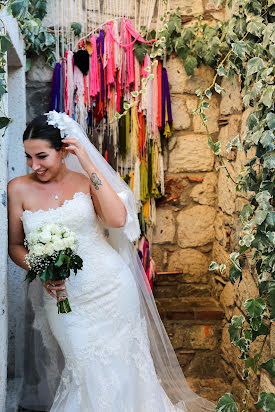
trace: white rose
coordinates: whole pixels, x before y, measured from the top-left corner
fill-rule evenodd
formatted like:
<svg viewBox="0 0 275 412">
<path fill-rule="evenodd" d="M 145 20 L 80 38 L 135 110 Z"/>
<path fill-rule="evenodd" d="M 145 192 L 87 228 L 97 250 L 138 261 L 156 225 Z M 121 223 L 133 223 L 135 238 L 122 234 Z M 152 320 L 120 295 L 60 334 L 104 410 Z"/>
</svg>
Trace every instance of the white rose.
<svg viewBox="0 0 275 412">
<path fill-rule="evenodd" d="M 42 256 L 44 253 L 44 245 L 40 243 L 36 243 L 38 244 L 34 245 L 31 251 L 35 256 Z"/>
<path fill-rule="evenodd" d="M 26 239 L 28 243 L 28 244 L 32 245 L 30 244 L 36 244 L 39 240 L 38 234 L 35 232 L 31 232 L 33 233 L 28 234 L 26 238 Z"/>
<path fill-rule="evenodd" d="M 52 235 L 51 240 L 53 242 L 61 239 L 59 235 L 54 235 L 56 234 Z"/>
<path fill-rule="evenodd" d="M 72 237 L 68 237 L 63 239 L 65 247 L 68 248 L 72 248 L 72 247 L 74 244 L 74 238 Z"/>
<path fill-rule="evenodd" d="M 57 224 L 53 224 L 51 229 L 51 233 L 54 235 L 59 236 L 61 235 L 63 230 L 61 226 Z"/>
<path fill-rule="evenodd" d="M 46 243 L 50 241 L 52 236 L 50 231 L 43 230 L 39 235 L 39 240 L 44 243 Z"/>
<path fill-rule="evenodd" d="M 53 244 L 54 243 L 48 242 L 44 247 L 44 254 L 48 255 L 52 255 L 55 251 Z"/>
<path fill-rule="evenodd" d="M 60 239 L 56 240 L 54 243 L 53 241 L 53 246 L 55 251 L 60 251 L 66 248 L 64 244 L 64 240 Z"/>
</svg>

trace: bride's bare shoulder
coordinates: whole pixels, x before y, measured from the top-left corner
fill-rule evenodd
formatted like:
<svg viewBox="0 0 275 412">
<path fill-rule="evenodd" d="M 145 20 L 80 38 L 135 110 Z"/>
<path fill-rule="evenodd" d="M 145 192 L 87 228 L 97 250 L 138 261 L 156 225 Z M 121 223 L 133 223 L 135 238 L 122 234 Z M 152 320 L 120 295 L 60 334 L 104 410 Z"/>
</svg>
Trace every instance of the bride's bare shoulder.
<svg viewBox="0 0 275 412">
<path fill-rule="evenodd" d="M 81 183 L 89 186 L 90 182 L 89 178 L 83 174 L 78 172 L 72 171 L 70 169 L 68 176 L 71 180 L 72 178 L 74 182 L 78 184 L 82 184 Z"/>
<path fill-rule="evenodd" d="M 31 177 L 30 175 L 26 175 L 24 176 L 20 176 L 13 179 L 9 182 L 7 187 L 8 195 L 18 195 L 24 192 L 29 184 L 31 183 Z"/>
</svg>

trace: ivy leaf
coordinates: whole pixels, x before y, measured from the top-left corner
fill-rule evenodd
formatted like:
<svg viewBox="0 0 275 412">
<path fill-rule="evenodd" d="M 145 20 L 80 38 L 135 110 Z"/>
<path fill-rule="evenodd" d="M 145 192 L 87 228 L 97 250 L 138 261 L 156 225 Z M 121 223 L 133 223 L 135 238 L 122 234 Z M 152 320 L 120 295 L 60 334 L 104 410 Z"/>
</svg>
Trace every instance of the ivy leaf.
<svg viewBox="0 0 275 412">
<path fill-rule="evenodd" d="M 204 101 L 202 103 L 202 107 L 205 108 L 209 108 L 210 104 L 208 102 Z"/>
<path fill-rule="evenodd" d="M 0 129 L 7 127 L 8 125 L 11 121 L 11 119 L 6 117 L 0 117 Z"/>
<path fill-rule="evenodd" d="M 260 71 L 260 70 L 264 68 L 264 61 L 259 57 L 252 57 L 247 63 L 247 75 L 250 76 L 255 73 Z"/>
<path fill-rule="evenodd" d="M 242 60 L 244 60 L 246 55 L 246 45 L 244 41 L 241 41 L 237 43 L 233 43 L 232 46 L 233 52 Z"/>
<path fill-rule="evenodd" d="M 244 205 L 242 210 L 240 214 L 244 219 L 248 219 L 253 213 L 253 209 L 250 204 L 245 204 L 247 205 Z"/>
<path fill-rule="evenodd" d="M 80 23 L 74 22 L 71 24 L 71 28 L 73 31 L 75 36 L 79 36 L 81 33 L 82 29 L 82 25 Z"/>
<path fill-rule="evenodd" d="M 234 398 L 231 393 L 226 393 L 220 398 L 218 403 L 216 407 L 216 412 L 238 412 L 238 407 L 234 400 Z"/>
<path fill-rule="evenodd" d="M 213 270 L 218 270 L 219 268 L 219 266 L 216 262 L 212 261 L 209 266 L 208 270 L 212 271 Z"/>
<path fill-rule="evenodd" d="M 11 1 L 8 7 L 14 17 L 18 19 L 24 19 L 25 16 L 28 10 L 29 2 L 28 0 L 16 0 L 12 2 Z"/>
<path fill-rule="evenodd" d="M 55 45 L 56 41 L 56 39 L 54 35 L 53 34 L 46 31 L 45 32 L 45 45 L 48 46 Z"/>
<path fill-rule="evenodd" d="M 251 224 L 252 222 L 258 224 L 256 225 L 261 225 L 263 223 L 267 216 L 267 210 L 257 210 L 257 212 L 256 212 L 254 217 L 253 218 Z"/>
<path fill-rule="evenodd" d="M 213 149 L 213 153 L 217 155 L 218 154 L 220 153 L 221 149 L 221 142 L 219 141 L 215 143 L 214 142 Z"/>
<path fill-rule="evenodd" d="M 7 52 L 7 51 L 11 45 L 11 42 L 8 36 L 6 35 L 0 35 L 0 47 L 1 53 L 3 53 Z"/>
<path fill-rule="evenodd" d="M 275 114 L 273 112 L 269 112 L 266 117 L 268 128 L 269 126 L 269 129 L 273 131 L 275 128 Z"/>
<path fill-rule="evenodd" d="M 256 373 L 257 369 L 258 356 L 254 356 L 256 357 L 251 358 L 253 357 L 247 357 L 249 358 L 245 359 L 245 368 L 251 368 L 254 373 Z"/>
<path fill-rule="evenodd" d="M 116 112 L 114 116 L 117 120 L 118 119 L 121 117 L 120 113 Z"/>
<path fill-rule="evenodd" d="M 206 89 L 205 92 L 206 97 L 209 99 L 211 98 L 212 94 L 211 90 L 210 89 Z"/>
<path fill-rule="evenodd" d="M 270 146 L 272 147 L 275 137 L 272 131 L 270 130 L 268 130 L 263 133 L 261 138 L 260 141 L 263 147 L 266 148 Z"/>
<path fill-rule="evenodd" d="M 238 316 L 234 315 L 231 320 L 231 324 L 228 328 L 228 330 L 230 337 L 231 342 L 235 344 L 238 340 L 239 342 L 240 336 L 239 329 L 243 327 L 244 319 L 244 317 L 242 316 Z"/>
<path fill-rule="evenodd" d="M 232 263 L 229 270 L 229 279 L 233 285 L 234 283 L 235 285 L 236 280 L 242 276 L 242 270 L 234 263 Z"/>
<path fill-rule="evenodd" d="M 216 92 L 220 94 L 221 93 L 226 93 L 225 89 L 220 86 L 216 83 L 215 83 L 214 87 Z"/>
<path fill-rule="evenodd" d="M 263 167 L 267 169 L 275 169 L 275 151 L 270 152 L 266 153 L 263 157 L 264 162 L 263 163 Z"/>
<path fill-rule="evenodd" d="M 258 118 L 256 117 L 254 113 L 251 113 L 248 117 L 246 121 L 246 124 L 249 130 L 252 130 L 259 122 Z"/>
<path fill-rule="evenodd" d="M 258 401 L 255 405 L 256 408 L 261 409 L 261 407 L 264 411 L 269 412 L 273 412 L 275 409 L 275 394 L 273 393 L 271 393 L 261 392 Z"/>
<path fill-rule="evenodd" d="M 194 74 L 194 70 L 198 65 L 197 59 L 194 56 L 188 55 L 184 63 L 184 65 L 187 75 L 192 76 Z"/>
<path fill-rule="evenodd" d="M 262 17 L 256 17 L 248 23 L 247 27 L 247 31 L 255 36 L 260 37 L 261 37 L 262 34 L 265 27 L 265 26 L 262 22 Z"/>
<path fill-rule="evenodd" d="M 133 91 L 132 90 L 131 95 L 136 98 L 137 96 L 138 98 L 138 93 L 139 95 L 138 91 Z"/>
<path fill-rule="evenodd" d="M 248 313 L 251 318 L 256 317 L 258 317 L 262 315 L 266 308 L 265 302 L 263 299 L 259 298 L 257 299 L 249 299 L 244 303 L 244 307 L 245 307 Z"/>
<path fill-rule="evenodd" d="M 275 316 L 275 285 L 273 284 L 269 287 L 267 295 L 267 302 L 270 307 L 271 305 L 271 316 L 270 314 L 271 320 L 273 320 L 274 322 Z"/>
<path fill-rule="evenodd" d="M 272 99 L 274 89 L 273 86 L 269 85 L 265 90 L 261 99 L 261 102 L 266 106 L 269 108 L 273 103 L 273 97 Z"/>
<path fill-rule="evenodd" d="M 221 76 L 226 76 L 226 77 L 228 76 L 228 72 L 226 70 L 223 66 L 224 65 L 219 65 L 217 69 L 218 75 Z"/>
<path fill-rule="evenodd" d="M 262 318 L 260 317 L 254 317 L 249 319 L 249 324 L 250 322 L 251 327 L 254 331 L 258 331 L 260 329 L 262 322 Z"/>
<path fill-rule="evenodd" d="M 270 359 L 266 362 L 261 364 L 260 367 L 268 371 L 271 377 L 274 378 L 275 378 L 275 359 Z"/>
<path fill-rule="evenodd" d="M 136 41 L 133 46 L 133 49 L 134 53 L 140 64 L 143 64 L 145 56 L 147 52 L 147 47 L 145 43 L 141 43 L 137 41 Z"/>
</svg>

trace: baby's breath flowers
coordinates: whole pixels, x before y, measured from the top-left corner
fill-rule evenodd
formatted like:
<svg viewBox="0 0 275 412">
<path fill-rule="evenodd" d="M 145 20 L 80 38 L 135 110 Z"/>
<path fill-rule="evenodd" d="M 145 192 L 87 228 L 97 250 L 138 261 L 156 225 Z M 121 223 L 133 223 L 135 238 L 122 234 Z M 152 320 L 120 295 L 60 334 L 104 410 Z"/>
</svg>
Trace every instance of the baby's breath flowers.
<svg viewBox="0 0 275 412">
<path fill-rule="evenodd" d="M 67 227 L 57 224 L 45 224 L 40 227 L 26 236 L 24 243 L 29 252 L 25 257 L 25 261 L 30 269 L 27 273 L 26 278 L 29 282 L 33 281 L 37 275 L 43 282 L 50 281 L 64 280 L 70 276 L 70 270 L 72 269 L 76 275 L 78 269 L 82 268 L 83 260 L 76 254 L 77 248 L 77 243 L 76 234 Z M 66 290 L 57 291 L 57 299 L 58 313 L 66 313 L 71 311 Z"/>
</svg>

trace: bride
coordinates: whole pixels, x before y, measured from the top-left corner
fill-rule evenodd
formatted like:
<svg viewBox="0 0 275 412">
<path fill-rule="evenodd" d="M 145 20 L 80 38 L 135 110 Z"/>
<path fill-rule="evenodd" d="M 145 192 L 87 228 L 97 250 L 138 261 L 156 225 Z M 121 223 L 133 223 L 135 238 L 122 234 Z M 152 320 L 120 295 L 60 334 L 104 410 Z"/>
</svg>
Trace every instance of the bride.
<svg viewBox="0 0 275 412">
<path fill-rule="evenodd" d="M 13 179 L 8 186 L 9 220 L 9 253 L 12 260 L 27 271 L 25 256 L 28 252 L 24 245 L 24 237 L 44 223 L 59 223 L 68 227 L 76 233 L 79 246 L 77 253 L 83 258 L 83 269 L 67 280 L 66 285 L 72 312 L 65 314 L 58 314 L 56 306 L 56 291 L 64 289 L 65 285 L 59 282 L 42 283 L 38 278 L 29 285 L 24 282 L 26 293 L 26 309 L 23 320 L 18 314 L 17 352 L 18 401 L 22 407 L 39 411 L 64 412 L 187 412 L 214 411 L 215 407 L 212 403 L 196 395 L 187 384 L 155 305 L 148 282 L 133 242 L 140 234 L 134 198 L 129 187 L 116 173 L 91 143 L 79 125 L 66 114 L 53 111 L 35 118 L 28 126 L 23 137 L 27 163 L 33 173 Z"/>
</svg>

